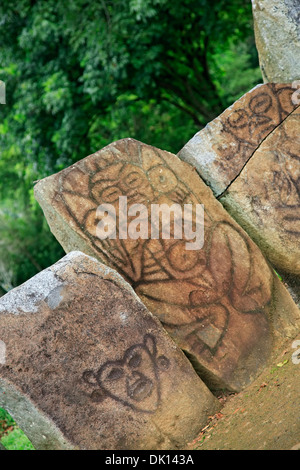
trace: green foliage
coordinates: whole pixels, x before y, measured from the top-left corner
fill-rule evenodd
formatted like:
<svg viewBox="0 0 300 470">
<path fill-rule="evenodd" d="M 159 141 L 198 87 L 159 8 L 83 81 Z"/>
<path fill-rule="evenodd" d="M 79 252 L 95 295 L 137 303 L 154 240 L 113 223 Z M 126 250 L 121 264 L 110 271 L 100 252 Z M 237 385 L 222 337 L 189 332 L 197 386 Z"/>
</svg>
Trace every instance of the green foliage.
<svg viewBox="0 0 300 470">
<path fill-rule="evenodd" d="M 12 431 L 2 438 L 1 442 L 7 451 L 8 450 L 35 450 L 33 446 L 27 437 L 20 428 L 16 427 Z"/>
<path fill-rule="evenodd" d="M 0 79 L 6 83 L 6 105 L 0 105 L 0 287 L 4 292 L 13 285 L 17 285 L 62 256 L 63 252 L 50 233 L 34 200 L 32 190 L 34 181 L 60 170 L 115 140 L 125 137 L 131 137 L 175 153 L 201 128 L 245 92 L 261 81 L 253 37 L 251 4 L 249 0 L 70 0 L 64 2 L 35 0 L 6 0 L 0 7 Z"/>
<path fill-rule="evenodd" d="M 18 285 L 55 262 L 64 255 L 62 248 L 53 239 L 41 210 L 38 206 L 36 202 L 32 202 L 28 207 L 22 209 L 18 200 L 15 203 L 11 201 L 7 201 L 6 206 L 0 213 L 0 248 L 1 252 L 0 265 L 0 288 L 3 293 Z"/>
<path fill-rule="evenodd" d="M 0 432 L 1 438 L 4 433 L 6 432 L 7 428 L 9 428 L 15 425 L 15 423 L 13 419 L 4 409 L 0 408 Z"/>
<path fill-rule="evenodd" d="M 4 410 L 0 407 L 0 444 L 2 444 L 6 450 L 34 450 L 33 446 L 24 433 L 17 425 L 11 416 Z"/>
</svg>

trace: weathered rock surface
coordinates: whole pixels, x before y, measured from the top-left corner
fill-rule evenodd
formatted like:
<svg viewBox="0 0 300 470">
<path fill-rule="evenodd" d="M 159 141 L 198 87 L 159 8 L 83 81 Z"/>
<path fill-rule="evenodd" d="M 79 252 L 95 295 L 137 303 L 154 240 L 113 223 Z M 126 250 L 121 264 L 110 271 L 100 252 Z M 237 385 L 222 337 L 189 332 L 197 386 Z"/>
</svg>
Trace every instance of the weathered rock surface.
<svg viewBox="0 0 300 470">
<path fill-rule="evenodd" d="M 288 117 L 265 139 L 236 179 L 228 188 L 220 200 L 262 249 L 274 266 L 281 272 L 291 273 L 300 276 L 300 144 L 300 110 L 297 109 Z"/>
<path fill-rule="evenodd" d="M 273 82 L 282 83 L 300 79 L 300 5 L 299 0 L 252 0 L 256 45 L 258 50 L 260 65 L 265 82 Z"/>
<path fill-rule="evenodd" d="M 191 166 L 179 160 L 176 156 L 130 139 L 125 139 L 114 143 L 57 174 L 40 181 L 35 187 L 35 195 L 43 209 L 52 231 L 67 252 L 76 249 L 96 257 L 117 270 L 134 288 L 136 292 L 150 310 L 158 317 L 177 344 L 186 352 L 201 376 L 210 386 L 240 390 L 256 376 L 266 364 L 275 346 L 283 336 L 292 334 L 299 312 L 287 292 L 279 282 L 257 247 L 214 197 L 210 189 L 205 185 Z M 98 205 L 105 203 L 112 204 L 118 213 L 119 196 L 128 196 L 128 207 L 135 203 L 143 204 L 149 209 L 152 204 L 192 204 L 195 212 L 196 204 L 204 204 L 205 210 L 204 218 L 205 232 L 203 249 L 186 250 L 186 239 L 124 239 L 124 228 L 122 224 L 116 231 L 116 239 L 99 240 L 96 229 L 101 218 L 97 214 Z M 124 215 L 120 214 L 117 221 L 117 227 Z"/>
<path fill-rule="evenodd" d="M 299 359 L 295 361 L 297 353 L 293 356 L 296 347 L 300 347 L 300 330 L 293 341 L 289 340 L 278 351 L 271 365 L 250 385 L 242 392 L 226 400 L 221 412 L 221 417 L 215 416 L 214 418 L 200 435 L 187 449 L 212 450 L 270 450 L 274 451 L 285 450 L 300 450 L 300 422 L 298 408 L 300 393 L 300 366 Z"/>
<path fill-rule="evenodd" d="M 212 189 L 227 210 L 239 223 L 259 246 L 281 275 L 293 274 L 296 278 L 287 281 L 292 287 L 295 300 L 299 302 L 299 248 L 300 220 L 299 209 L 300 205 L 299 186 L 300 179 L 299 166 L 300 143 L 299 136 L 300 123 L 299 119 L 300 111 L 297 90 L 288 84 L 267 84 L 255 88 L 244 96 L 206 127 L 195 135 L 179 153 L 180 158 L 193 164 L 201 176 Z"/>
<path fill-rule="evenodd" d="M 132 289 L 117 273 L 94 259 L 78 252 L 72 252 L 50 268 L 43 271 L 21 286 L 11 291 L 0 299 L 0 327 L 1 337 L 6 346 L 6 362 L 0 366 L 0 406 L 8 410 L 38 449 L 173 449 L 181 446 L 197 433 L 208 417 L 219 409 L 219 403 L 196 374 L 189 362 L 161 326 L 160 322 L 145 308 Z"/>
<path fill-rule="evenodd" d="M 212 189 L 216 196 L 221 195 L 238 175 L 264 139 L 291 113 L 300 105 L 300 99 L 298 103 L 295 94 L 297 90 L 290 84 L 280 84 L 271 83 L 263 85 L 259 85 L 247 93 L 195 135 L 183 148 L 177 155 L 183 160 L 195 166 L 202 178 Z"/>
</svg>

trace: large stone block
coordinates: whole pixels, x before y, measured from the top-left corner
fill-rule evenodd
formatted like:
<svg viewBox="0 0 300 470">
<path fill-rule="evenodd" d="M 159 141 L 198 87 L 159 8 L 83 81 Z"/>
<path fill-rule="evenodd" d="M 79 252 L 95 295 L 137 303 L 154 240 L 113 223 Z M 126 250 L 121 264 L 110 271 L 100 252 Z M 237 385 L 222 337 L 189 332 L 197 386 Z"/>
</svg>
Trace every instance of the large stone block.
<svg viewBox="0 0 300 470">
<path fill-rule="evenodd" d="M 76 248 L 94 256 L 117 270 L 130 283 L 151 312 L 157 316 L 175 341 L 187 354 L 200 374 L 210 386 L 239 390 L 251 381 L 267 363 L 273 349 L 281 338 L 295 331 L 295 322 L 299 317 L 299 312 L 287 292 L 279 282 L 258 248 L 216 199 L 191 166 L 179 160 L 176 156 L 130 139 L 125 139 L 114 143 L 57 174 L 40 181 L 35 187 L 35 194 L 43 209 L 52 231 L 67 252 Z M 124 227 L 118 225 L 125 214 L 120 213 L 117 222 L 116 238 L 103 240 L 97 236 L 97 227 L 101 218 L 96 210 L 101 203 L 111 204 L 118 214 L 119 197 L 128 197 L 128 205 L 141 202 L 150 212 L 151 204 L 180 205 L 191 204 L 195 212 L 198 204 L 204 204 L 204 245 L 202 249 L 186 250 L 186 239 L 167 238 L 124 239 Z M 152 228 L 148 220 L 146 228 Z"/>
<path fill-rule="evenodd" d="M 211 188 L 217 197 L 221 195 L 240 173 L 241 171 L 265 138 L 291 113 L 299 106 L 300 102 L 295 95 L 298 91 L 290 84 L 280 84 L 271 83 L 263 85 L 259 85 L 247 93 L 203 129 L 196 133 L 178 154 L 181 159 L 195 166 L 201 177 Z"/>
<path fill-rule="evenodd" d="M 299 296 L 300 276 L 299 252 L 300 218 L 299 212 L 300 204 L 299 188 L 300 180 L 299 165 L 300 143 L 299 137 L 300 119 L 298 91 L 290 84 L 268 84 L 257 87 L 245 95 L 190 140 L 179 153 L 180 158 L 193 164 L 201 176 L 212 189 L 227 210 L 247 232 L 258 245 L 274 266 L 283 275 L 293 275 L 294 279 L 286 278 L 294 291 L 296 301 Z"/>
<path fill-rule="evenodd" d="M 232 183 L 223 195 L 220 200 L 246 230 L 261 248 L 278 271 L 294 274 L 300 276 L 300 144 L 300 110 L 296 110 L 265 139 L 236 179 Z"/>
<path fill-rule="evenodd" d="M 261 69 L 265 82 L 275 82 L 282 83 L 300 79 L 300 5 L 299 0 L 252 0 L 254 23 L 255 37 Z"/>
<path fill-rule="evenodd" d="M 114 271 L 80 252 L 72 252 L 50 268 L 43 271 L 21 286 L 11 291 L 0 299 L 0 329 L 1 341 L 6 345 L 6 360 L 0 367 L 0 406 L 8 410 L 38 449 L 176 449 L 195 437 L 209 416 L 219 410 L 219 403 L 199 378 L 186 358 L 164 330 L 159 322 L 145 307 L 128 284 Z"/>
</svg>

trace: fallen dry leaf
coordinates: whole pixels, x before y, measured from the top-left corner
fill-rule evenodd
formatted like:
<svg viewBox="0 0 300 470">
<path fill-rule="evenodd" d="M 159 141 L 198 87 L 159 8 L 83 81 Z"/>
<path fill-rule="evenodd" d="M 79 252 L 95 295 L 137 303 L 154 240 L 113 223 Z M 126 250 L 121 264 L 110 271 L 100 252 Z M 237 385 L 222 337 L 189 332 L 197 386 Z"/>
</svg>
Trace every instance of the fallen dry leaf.
<svg viewBox="0 0 300 470">
<path fill-rule="evenodd" d="M 268 386 L 269 385 L 265 382 L 261 384 L 259 389 L 258 390 L 258 391 L 262 391 L 260 390 L 262 389 Z"/>
</svg>

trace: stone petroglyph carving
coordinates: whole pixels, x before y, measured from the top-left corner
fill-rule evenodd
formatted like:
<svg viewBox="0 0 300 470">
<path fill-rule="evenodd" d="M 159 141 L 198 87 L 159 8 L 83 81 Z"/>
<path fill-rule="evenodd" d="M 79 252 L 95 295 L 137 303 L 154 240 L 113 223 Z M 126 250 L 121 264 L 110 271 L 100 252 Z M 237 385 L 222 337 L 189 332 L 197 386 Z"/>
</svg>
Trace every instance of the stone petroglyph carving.
<svg viewBox="0 0 300 470">
<path fill-rule="evenodd" d="M 299 137 L 300 119 L 300 111 L 297 109 L 263 142 L 239 176 L 229 187 L 222 197 L 221 201 L 261 247 L 275 267 L 280 271 L 294 274 L 300 276 L 300 251 L 299 247 L 300 227 L 300 141 Z"/>
<path fill-rule="evenodd" d="M 299 215 L 299 154 L 300 150 L 299 133 L 299 116 L 298 81 L 289 84 L 267 84 L 257 87 L 245 95 L 219 117 L 191 139 L 178 155 L 185 160 L 193 161 L 201 177 L 205 179 L 226 209 L 231 214 L 258 245 L 287 283 L 296 302 L 300 302 L 299 232 L 300 228 Z M 228 122 L 237 122 L 239 130 L 229 131 Z M 258 121 L 250 114 L 254 110 L 262 112 Z M 209 152 L 213 156 L 207 166 L 207 156 Z M 214 130 L 213 138 L 210 134 L 210 128 Z"/>
<path fill-rule="evenodd" d="M 247 93 L 202 130 L 197 133 L 183 148 L 177 155 L 183 160 L 194 165 L 203 179 L 212 189 L 216 196 L 220 196 L 238 175 L 264 139 L 292 112 L 300 105 L 292 100 L 295 90 L 291 84 L 281 84 L 269 83 L 264 85 L 260 85 Z"/>
<path fill-rule="evenodd" d="M 6 363 L 0 366 L 0 406 L 9 410 L 37 448 L 117 449 L 172 449 L 180 447 L 196 435 L 206 423 L 208 416 L 219 410 L 219 403 L 197 375 L 188 360 L 166 333 L 159 322 L 145 307 L 122 277 L 96 260 L 79 252 L 72 252 L 57 263 L 39 274 L 23 285 L 2 297 L 0 303 L 0 329 L 6 347 Z M 37 297 L 34 311 L 23 310 L 22 300 L 28 291 Z"/>
<path fill-rule="evenodd" d="M 170 362 L 168 358 L 163 355 L 157 356 L 157 349 L 155 336 L 148 334 L 144 337 L 143 343 L 133 345 L 126 350 L 122 359 L 106 361 L 96 372 L 89 370 L 84 371 L 83 375 L 83 379 L 88 385 L 97 386 L 91 395 L 91 399 L 96 402 L 101 402 L 108 397 L 112 398 L 137 411 L 148 413 L 152 413 L 156 411 L 161 401 L 161 394 L 160 373 L 169 368 Z"/>
<path fill-rule="evenodd" d="M 254 89 L 249 97 L 249 101 L 242 108 L 233 110 L 223 121 L 223 134 L 232 136 L 237 146 L 238 157 L 242 158 L 242 164 L 246 162 L 266 136 L 286 118 L 293 109 L 291 98 L 294 94 L 294 90 L 290 85 L 270 84 L 263 86 L 259 86 Z M 221 146 L 218 149 L 222 154 L 226 161 L 236 159 L 237 155 L 233 153 L 231 148 L 227 149 Z"/>
<path fill-rule="evenodd" d="M 284 330 L 295 313 L 287 292 L 280 292 L 289 306 L 291 317 L 283 320 L 282 328 L 276 327 L 271 318 L 279 318 L 282 313 L 272 301 L 272 291 L 275 279 L 268 265 L 256 246 L 230 217 L 199 178 L 192 167 L 180 161 L 176 156 L 130 139 L 125 139 L 115 143 L 77 163 L 71 167 L 38 183 L 35 188 L 35 194 L 43 209 L 52 231 L 67 252 L 78 247 L 116 269 L 128 280 L 142 300 L 159 319 L 178 344 L 194 361 L 215 385 L 239 390 L 264 366 L 272 349 L 273 329 Z M 171 205 L 204 204 L 205 241 L 202 249 L 187 251 L 185 239 L 141 238 L 135 240 L 122 238 L 117 224 L 116 239 L 99 240 L 96 231 L 98 222 L 97 211 L 98 204 L 109 203 L 118 209 L 119 197 L 128 197 L 128 204 L 141 203 L 148 207 L 154 203 Z"/>
</svg>

